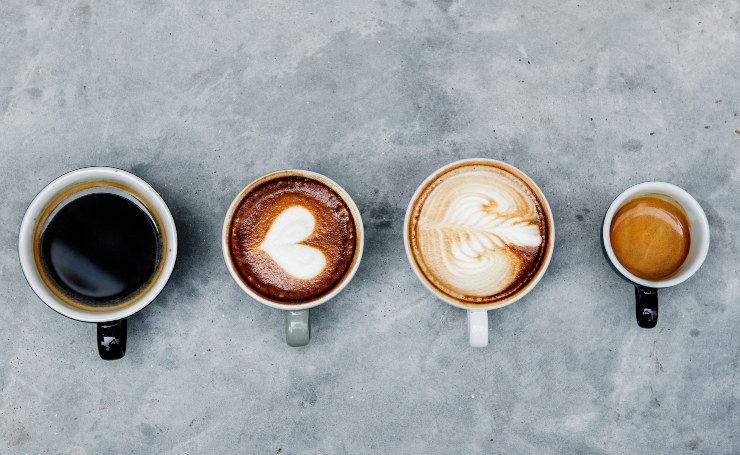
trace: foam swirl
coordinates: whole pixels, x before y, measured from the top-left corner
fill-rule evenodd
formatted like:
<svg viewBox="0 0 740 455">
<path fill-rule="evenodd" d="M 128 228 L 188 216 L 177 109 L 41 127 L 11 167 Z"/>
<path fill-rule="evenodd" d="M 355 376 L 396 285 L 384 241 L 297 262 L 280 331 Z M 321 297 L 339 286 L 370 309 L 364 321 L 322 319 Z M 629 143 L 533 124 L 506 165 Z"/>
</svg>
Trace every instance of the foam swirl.
<svg viewBox="0 0 740 455">
<path fill-rule="evenodd" d="M 478 167 L 441 179 L 430 191 L 422 205 L 417 219 L 416 236 L 417 249 L 423 257 L 423 268 L 432 281 L 450 294 L 475 298 L 484 298 L 498 294 L 515 284 L 530 268 L 539 255 L 535 254 L 543 244 L 543 227 L 537 200 L 525 184 L 512 175 L 493 167 Z"/>
</svg>

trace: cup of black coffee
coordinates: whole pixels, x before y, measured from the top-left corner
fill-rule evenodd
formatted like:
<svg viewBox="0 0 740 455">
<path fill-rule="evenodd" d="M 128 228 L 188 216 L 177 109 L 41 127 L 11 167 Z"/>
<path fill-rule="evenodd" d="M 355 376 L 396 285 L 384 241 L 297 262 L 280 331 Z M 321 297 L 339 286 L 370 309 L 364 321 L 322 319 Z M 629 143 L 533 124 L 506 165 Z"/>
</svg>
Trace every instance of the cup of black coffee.
<svg viewBox="0 0 740 455">
<path fill-rule="evenodd" d="M 97 323 L 98 354 L 105 360 L 121 359 L 126 351 L 127 331 L 126 318 L 146 307 L 163 289 L 173 270 L 177 253 L 177 238 L 174 220 L 165 202 L 154 189 L 141 179 L 123 170 L 105 167 L 91 167 L 74 171 L 59 177 L 42 190 L 31 203 L 24 217 L 19 234 L 19 252 L 22 269 L 32 289 L 48 306 L 63 315 L 79 321 Z"/>
</svg>

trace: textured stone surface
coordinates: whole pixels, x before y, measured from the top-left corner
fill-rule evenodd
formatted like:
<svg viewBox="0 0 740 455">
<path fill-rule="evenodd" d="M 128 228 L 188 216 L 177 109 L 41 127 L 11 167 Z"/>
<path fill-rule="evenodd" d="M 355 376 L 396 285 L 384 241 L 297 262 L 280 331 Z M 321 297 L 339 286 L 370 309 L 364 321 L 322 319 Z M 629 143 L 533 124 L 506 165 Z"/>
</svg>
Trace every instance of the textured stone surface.
<svg viewBox="0 0 740 455">
<path fill-rule="evenodd" d="M 738 1 L 503 2 L 438 0 L 303 2 L 0 1 L 0 247 L 0 452 L 68 454 L 135 453 L 318 453 L 740 453 L 740 408 L 738 270 L 740 112 L 740 6 Z M 129 321 L 129 351 L 122 361 L 104 363 L 93 350 L 94 326 L 62 318 L 37 299 L 22 277 L 16 251 L 18 226 L 30 200 L 47 182 L 70 169 L 107 164 L 130 170 L 150 182 L 168 202 L 179 226 L 181 250 L 173 278 L 158 300 Z M 477 351 L 467 346 L 464 313 L 432 298 L 408 268 L 401 237 L 403 216 L 411 194 L 426 175 L 450 161 L 475 155 L 500 159 L 522 168 L 543 188 L 556 216 L 557 245 L 550 269 L 536 289 L 519 303 L 490 314 L 490 347 Z M 367 236 L 364 260 L 354 281 L 337 299 L 313 312 L 314 337 L 308 348 L 290 349 L 283 342 L 281 313 L 249 300 L 226 273 L 219 245 L 222 217 L 233 196 L 254 177 L 285 167 L 318 170 L 349 190 L 362 210 Z M 635 326 L 632 289 L 612 274 L 599 249 L 599 223 L 610 201 L 624 188 L 644 180 L 663 180 L 683 186 L 701 202 L 711 222 L 712 245 L 705 265 L 692 279 L 663 293 L 659 327 L 647 331 Z"/>
</svg>

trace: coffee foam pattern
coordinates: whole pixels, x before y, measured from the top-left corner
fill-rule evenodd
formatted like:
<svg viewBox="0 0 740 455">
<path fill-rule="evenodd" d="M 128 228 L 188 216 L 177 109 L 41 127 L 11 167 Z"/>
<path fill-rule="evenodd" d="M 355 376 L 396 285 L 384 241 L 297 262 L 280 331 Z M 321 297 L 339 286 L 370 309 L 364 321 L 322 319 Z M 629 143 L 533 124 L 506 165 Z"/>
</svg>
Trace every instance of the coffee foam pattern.
<svg viewBox="0 0 740 455">
<path fill-rule="evenodd" d="M 357 236 L 354 219 L 348 206 L 336 192 L 322 183 L 309 178 L 297 176 L 287 176 L 265 182 L 244 196 L 233 216 L 230 229 L 229 249 L 232 262 L 245 283 L 265 298 L 284 304 L 301 304 L 320 297 L 332 290 L 348 271 L 355 253 Z"/>
<path fill-rule="evenodd" d="M 420 266 L 427 278 L 444 292 L 464 302 L 473 303 L 489 303 L 505 297 L 523 286 L 535 272 L 542 258 L 546 240 L 546 223 L 541 206 L 529 187 L 516 177 L 501 169 L 491 166 L 471 166 L 470 168 L 444 175 L 430 186 L 419 198 L 412 237 L 412 244 Z"/>
<path fill-rule="evenodd" d="M 316 223 L 315 219 L 309 210 L 302 206 L 291 206 L 281 212 L 272 224 L 259 248 L 266 253 L 288 274 L 295 278 L 306 280 L 316 277 L 325 269 L 327 263 L 325 255 L 320 249 L 300 243 L 311 236 L 315 229 Z"/>
</svg>

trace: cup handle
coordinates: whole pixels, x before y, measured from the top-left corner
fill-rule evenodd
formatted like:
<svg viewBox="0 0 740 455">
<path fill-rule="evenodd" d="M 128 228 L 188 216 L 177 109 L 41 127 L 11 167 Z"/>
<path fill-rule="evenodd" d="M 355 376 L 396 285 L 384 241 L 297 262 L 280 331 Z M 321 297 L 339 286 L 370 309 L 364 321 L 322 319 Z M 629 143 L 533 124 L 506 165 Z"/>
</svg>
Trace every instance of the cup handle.
<svg viewBox="0 0 740 455">
<path fill-rule="evenodd" d="M 125 355 L 127 336 L 127 321 L 125 318 L 119 320 L 97 324 L 97 333 L 98 351 L 101 358 L 105 360 L 114 360 L 121 359 Z"/>
<path fill-rule="evenodd" d="M 285 334 L 287 344 L 292 347 L 298 347 L 308 345 L 310 340 L 310 328 L 309 309 L 297 311 L 285 311 Z"/>
<path fill-rule="evenodd" d="M 468 322 L 469 342 L 472 347 L 484 347 L 488 345 L 488 318 L 487 311 L 483 310 L 468 310 Z"/>
<path fill-rule="evenodd" d="M 657 325 L 658 315 L 658 289 L 635 285 L 636 307 L 636 318 L 639 326 L 645 328 L 653 328 Z"/>
</svg>

